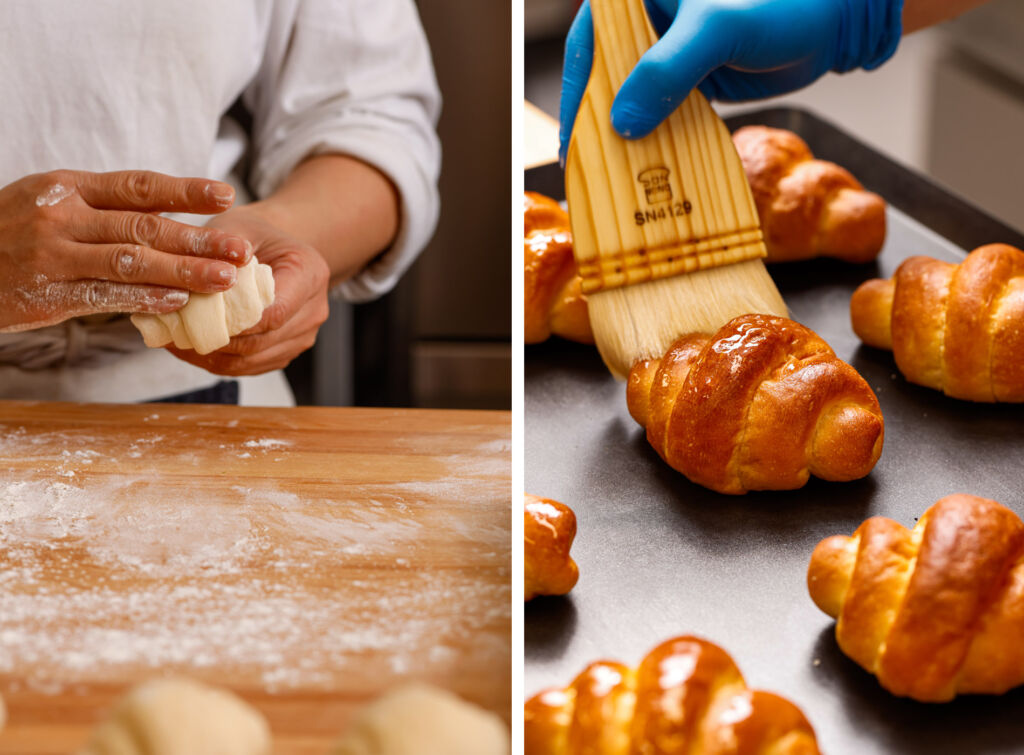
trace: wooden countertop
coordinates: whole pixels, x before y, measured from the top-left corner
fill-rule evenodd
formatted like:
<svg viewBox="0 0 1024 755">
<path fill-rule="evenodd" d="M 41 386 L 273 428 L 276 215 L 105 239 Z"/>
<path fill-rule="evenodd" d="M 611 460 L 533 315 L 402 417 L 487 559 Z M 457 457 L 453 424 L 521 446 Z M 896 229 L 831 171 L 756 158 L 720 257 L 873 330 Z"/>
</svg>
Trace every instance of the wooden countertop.
<svg viewBox="0 0 1024 755">
<path fill-rule="evenodd" d="M 0 753 L 63 753 L 75 751 L 115 698 L 137 682 L 160 674 L 183 674 L 231 688 L 264 712 L 274 732 L 276 754 L 323 755 L 355 709 L 402 680 L 420 679 L 443 686 L 510 718 L 510 414 L 478 412 L 312 408 L 277 409 L 184 405 L 94 405 L 0 402 L 0 692 L 8 703 L 8 725 L 0 734 Z"/>
</svg>

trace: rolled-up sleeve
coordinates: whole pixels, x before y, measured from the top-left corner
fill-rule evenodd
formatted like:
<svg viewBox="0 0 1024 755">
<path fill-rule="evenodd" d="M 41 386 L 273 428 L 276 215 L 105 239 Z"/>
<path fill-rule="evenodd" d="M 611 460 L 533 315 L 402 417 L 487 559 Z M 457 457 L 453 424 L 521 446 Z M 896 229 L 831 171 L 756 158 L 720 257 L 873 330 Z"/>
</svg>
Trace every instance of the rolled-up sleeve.
<svg viewBox="0 0 1024 755">
<path fill-rule="evenodd" d="M 368 163 L 389 177 L 400 195 L 400 226 L 394 242 L 355 276 L 339 284 L 334 290 L 353 302 L 376 298 L 391 289 L 430 239 L 440 210 L 437 184 L 440 167 L 440 147 L 435 128 L 440 108 L 440 98 L 427 41 L 412 0 L 296 0 L 275 5 L 271 13 L 264 57 L 258 76 L 243 99 L 253 115 L 253 153 L 249 181 L 257 197 L 269 197 L 302 159 L 319 154 L 346 154 Z"/>
</svg>

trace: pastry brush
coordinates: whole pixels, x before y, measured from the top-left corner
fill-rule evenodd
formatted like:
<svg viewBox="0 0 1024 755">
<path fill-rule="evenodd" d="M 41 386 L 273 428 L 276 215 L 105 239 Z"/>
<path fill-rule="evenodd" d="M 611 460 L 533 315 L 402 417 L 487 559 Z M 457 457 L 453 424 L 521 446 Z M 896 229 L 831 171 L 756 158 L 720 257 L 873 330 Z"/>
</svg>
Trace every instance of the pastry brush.
<svg viewBox="0 0 1024 755">
<path fill-rule="evenodd" d="M 766 251 L 750 186 L 727 129 L 700 92 L 695 89 L 678 109 L 648 136 L 627 142 L 614 131 L 609 117 L 614 96 L 643 53 L 658 39 L 641 0 L 591 0 L 595 39 L 593 67 L 574 125 L 566 159 L 566 191 L 575 253 L 597 346 L 609 370 L 621 380 L 637 360 L 659 356 L 681 335 L 692 332 L 714 332 L 734 317 L 752 312 L 786 316 L 786 306 L 761 261 Z"/>
</svg>

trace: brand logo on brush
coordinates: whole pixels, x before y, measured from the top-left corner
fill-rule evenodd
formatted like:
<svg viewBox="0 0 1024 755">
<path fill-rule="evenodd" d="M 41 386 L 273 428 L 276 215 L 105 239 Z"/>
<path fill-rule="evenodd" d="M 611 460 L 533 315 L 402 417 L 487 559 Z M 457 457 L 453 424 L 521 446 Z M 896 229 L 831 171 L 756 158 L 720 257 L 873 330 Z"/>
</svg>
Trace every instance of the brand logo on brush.
<svg viewBox="0 0 1024 755">
<path fill-rule="evenodd" d="M 647 204 L 654 204 L 672 200 L 672 191 L 669 179 L 670 170 L 664 166 L 645 170 L 638 174 L 638 180 L 644 187 Z"/>
<path fill-rule="evenodd" d="M 663 166 L 646 169 L 638 174 L 637 180 L 643 187 L 647 204 L 652 205 L 669 205 L 650 209 L 642 210 L 638 208 L 634 213 L 634 218 L 637 225 L 641 226 L 647 223 L 689 214 L 692 210 L 692 205 L 689 200 L 678 201 L 673 203 L 673 193 L 669 178 L 670 170 Z"/>
</svg>

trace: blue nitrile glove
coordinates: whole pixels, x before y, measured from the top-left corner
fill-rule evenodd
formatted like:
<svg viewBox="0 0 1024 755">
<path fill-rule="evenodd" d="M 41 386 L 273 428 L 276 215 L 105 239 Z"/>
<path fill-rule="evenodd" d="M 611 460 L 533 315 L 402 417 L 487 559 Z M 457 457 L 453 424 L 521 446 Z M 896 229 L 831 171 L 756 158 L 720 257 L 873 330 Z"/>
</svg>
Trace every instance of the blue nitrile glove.
<svg viewBox="0 0 1024 755">
<path fill-rule="evenodd" d="M 679 106 L 693 88 L 698 87 L 708 98 L 729 101 L 753 100 L 786 93 L 807 85 L 829 71 L 846 72 L 856 68 L 875 69 L 893 55 L 902 33 L 902 0 L 647 0 L 648 13 L 661 39 L 645 53 L 616 96 L 611 113 L 613 126 L 625 138 L 641 138 L 649 133 Z M 593 54 L 593 25 L 589 2 L 584 2 L 567 36 L 560 110 L 561 154 L 563 161 L 571 130 L 590 72 Z"/>
</svg>

